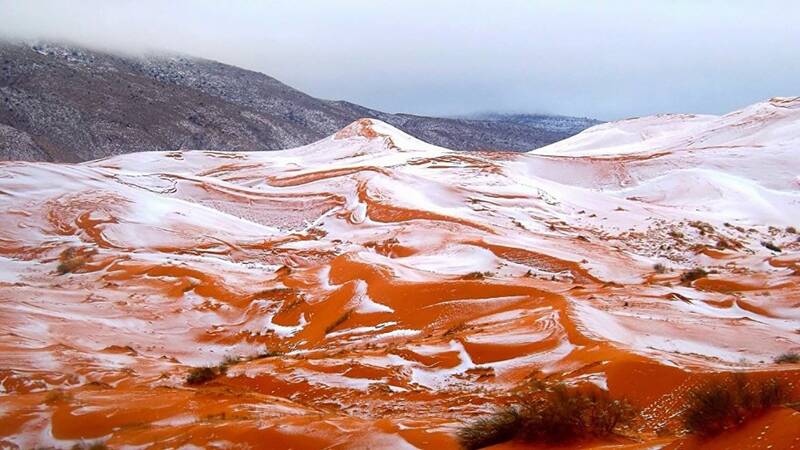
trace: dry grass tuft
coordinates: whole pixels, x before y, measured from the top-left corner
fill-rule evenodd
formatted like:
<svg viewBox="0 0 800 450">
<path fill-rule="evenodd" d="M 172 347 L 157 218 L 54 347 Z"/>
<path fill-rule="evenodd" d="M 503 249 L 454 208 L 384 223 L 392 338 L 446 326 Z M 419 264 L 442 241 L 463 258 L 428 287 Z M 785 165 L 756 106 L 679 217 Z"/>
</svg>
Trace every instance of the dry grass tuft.
<svg viewBox="0 0 800 450">
<path fill-rule="evenodd" d="M 231 356 L 227 356 L 221 363 L 216 366 L 210 366 L 191 368 L 186 378 L 186 383 L 190 385 L 200 385 L 226 374 L 230 366 L 240 362 L 240 358 Z"/>
<path fill-rule="evenodd" d="M 109 448 L 107 445 L 100 441 L 94 442 L 83 442 L 76 444 L 71 447 L 71 450 L 105 450 Z"/>
<path fill-rule="evenodd" d="M 283 355 L 283 353 L 278 351 L 267 349 L 255 355 L 247 356 L 234 356 L 230 355 L 225 357 L 222 362 L 215 366 L 208 366 L 191 368 L 186 378 L 186 383 L 190 385 L 200 385 L 212 380 L 227 373 L 229 368 L 237 364 L 255 360 Z"/>
<path fill-rule="evenodd" d="M 471 272 L 462 276 L 461 278 L 465 280 L 483 280 L 494 275 L 493 273 L 488 271 L 484 272 L 480 272 L 476 271 L 477 272 Z"/>
<path fill-rule="evenodd" d="M 486 417 L 479 418 L 463 427 L 458 432 L 457 437 L 459 442 L 464 449 L 471 450 L 486 447 L 508 441 L 514 439 L 519 431 L 523 420 L 521 413 L 517 409 L 511 408 L 506 408 Z"/>
<path fill-rule="evenodd" d="M 615 429 L 633 417 L 633 410 L 626 400 L 612 400 L 604 391 L 587 391 L 562 385 L 556 385 L 532 394 L 515 405 L 468 424 L 459 430 L 457 436 L 460 444 L 467 450 L 476 449 L 512 440 L 557 444 L 607 436 L 613 433 Z"/>
<path fill-rule="evenodd" d="M 212 380 L 226 372 L 227 368 L 224 370 L 220 370 L 220 366 L 214 367 L 210 367 L 198 367 L 190 369 L 190 370 L 186 378 L 186 383 L 190 385 L 200 385 Z"/>
<path fill-rule="evenodd" d="M 789 364 L 800 363 L 800 354 L 793 352 L 786 352 L 776 357 L 774 361 L 779 364 Z"/>
<path fill-rule="evenodd" d="M 681 281 L 684 283 L 689 283 L 698 279 L 706 277 L 709 273 L 707 271 L 701 268 L 694 268 L 685 272 L 681 276 Z"/>
<path fill-rule="evenodd" d="M 74 273 L 87 263 L 90 255 L 82 253 L 79 248 L 71 247 L 61 252 L 59 256 L 59 263 L 56 269 L 57 272 L 62 275 L 68 273 Z"/>
<path fill-rule="evenodd" d="M 72 395 L 60 389 L 56 389 L 48 392 L 45 396 L 44 402 L 49 405 L 64 402 L 68 402 L 72 400 Z"/>
<path fill-rule="evenodd" d="M 683 414 L 684 426 L 691 432 L 707 436 L 712 436 L 734 427 L 786 401 L 787 397 L 787 392 L 783 384 L 774 379 L 762 381 L 754 381 L 741 374 L 737 374 L 718 380 L 712 381 L 690 392 L 688 405 Z"/>
<path fill-rule="evenodd" d="M 350 309 L 346 311 L 330 324 L 326 327 L 325 332 L 326 335 L 330 333 L 345 322 L 351 317 L 353 311 L 354 310 Z"/>
</svg>

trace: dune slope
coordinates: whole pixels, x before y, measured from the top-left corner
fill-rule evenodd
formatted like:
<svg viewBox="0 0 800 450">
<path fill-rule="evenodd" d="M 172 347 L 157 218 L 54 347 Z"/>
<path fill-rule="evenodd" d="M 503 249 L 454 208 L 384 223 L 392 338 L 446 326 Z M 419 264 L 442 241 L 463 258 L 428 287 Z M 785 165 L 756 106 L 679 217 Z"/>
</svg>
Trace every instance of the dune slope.
<svg viewBox="0 0 800 450">
<path fill-rule="evenodd" d="M 508 403 L 514 394 L 537 381 L 590 384 L 629 400 L 638 412 L 632 426 L 612 442 L 588 442 L 583 446 L 724 448 L 732 442 L 789 448 L 800 443 L 800 412 L 781 407 L 725 435 L 703 440 L 685 433 L 679 419 L 690 389 L 725 371 L 782 379 L 796 397 L 800 389 L 800 365 L 772 362 L 780 354 L 800 351 L 800 244 L 795 226 L 800 226 L 799 99 L 774 99 L 722 117 L 664 116 L 599 125 L 563 142 L 525 154 L 489 152 L 461 153 L 427 144 L 377 120 L 363 119 L 312 145 L 269 153 L 231 153 L 217 150 L 129 154 L 82 164 L 0 163 L 0 412 L 0 444 L 11 449 L 102 442 L 111 447 L 366 448 L 456 448 L 455 431 L 465 422 Z M 186 383 L 193 368 L 214 366 L 204 383 Z M 683 272 L 702 266 L 708 275 L 682 282 Z"/>
</svg>

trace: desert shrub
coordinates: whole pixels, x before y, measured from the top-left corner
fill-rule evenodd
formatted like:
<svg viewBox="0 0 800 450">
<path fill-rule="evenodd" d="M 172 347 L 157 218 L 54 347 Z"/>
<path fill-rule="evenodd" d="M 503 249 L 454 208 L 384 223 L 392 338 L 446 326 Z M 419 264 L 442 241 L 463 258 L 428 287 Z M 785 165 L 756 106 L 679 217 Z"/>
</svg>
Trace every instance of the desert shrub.
<svg viewBox="0 0 800 450">
<path fill-rule="evenodd" d="M 780 247 L 777 246 L 773 243 L 768 241 L 762 241 L 761 244 L 763 246 L 771 251 L 780 252 L 782 251 Z"/>
<path fill-rule="evenodd" d="M 779 364 L 783 364 L 800 363 L 800 354 L 793 352 L 786 352 L 776 357 L 774 361 Z"/>
<path fill-rule="evenodd" d="M 482 280 L 488 277 L 494 276 L 493 275 L 493 273 L 489 271 L 483 272 L 475 271 L 477 272 L 471 272 L 463 276 L 462 279 L 469 280 Z"/>
<path fill-rule="evenodd" d="M 44 400 L 46 404 L 50 405 L 63 402 L 67 402 L 72 400 L 72 395 L 59 389 L 57 389 L 48 392 L 45 396 Z"/>
<path fill-rule="evenodd" d="M 223 360 L 217 367 L 220 369 L 224 368 L 226 372 L 228 367 L 236 364 L 242 361 L 242 357 L 232 356 L 226 356 Z"/>
<path fill-rule="evenodd" d="M 331 333 L 334 330 L 339 326 L 348 320 L 352 314 L 352 309 L 346 311 L 330 324 L 325 328 L 325 334 Z"/>
<path fill-rule="evenodd" d="M 279 351 L 271 349 L 265 349 L 253 357 L 251 358 L 254 359 L 260 359 L 274 357 L 283 355 L 283 353 Z"/>
<path fill-rule="evenodd" d="M 790 226 L 785 229 L 786 233 L 797 234 L 797 230 L 795 227 L 791 226 Z"/>
<path fill-rule="evenodd" d="M 198 367 L 190 369 L 189 373 L 186 378 L 186 383 L 190 385 L 196 385 L 203 384 L 215 378 L 220 374 L 216 367 Z"/>
<path fill-rule="evenodd" d="M 665 265 L 661 263 L 656 263 L 655 265 L 654 263 L 653 270 L 658 274 L 662 274 L 668 271 Z"/>
<path fill-rule="evenodd" d="M 94 442 L 83 442 L 76 444 L 71 447 L 71 450 L 103 450 L 108 449 L 107 445 L 100 441 Z"/>
<path fill-rule="evenodd" d="M 626 400 L 613 400 L 604 392 L 588 392 L 560 385 L 551 386 L 520 401 L 520 403 L 469 423 L 458 431 L 457 436 L 460 444 L 467 449 L 475 449 L 511 440 L 519 440 L 525 442 L 540 442 L 554 444 L 575 441 L 595 437 L 603 437 L 612 434 L 616 427 L 633 418 L 632 409 Z"/>
<path fill-rule="evenodd" d="M 514 408 L 506 408 L 486 417 L 479 418 L 463 427 L 458 431 L 457 438 L 462 447 L 468 450 L 479 449 L 511 440 L 515 438 L 520 429 L 523 419 L 519 411 Z"/>
<path fill-rule="evenodd" d="M 688 283 L 707 276 L 708 272 L 701 268 L 694 268 L 685 272 L 681 276 L 681 282 Z"/>
<path fill-rule="evenodd" d="M 190 385 L 198 385 L 203 384 L 227 373 L 229 366 L 239 362 L 239 358 L 228 356 L 221 363 L 216 366 L 208 366 L 191 368 L 186 378 L 186 383 Z"/>
<path fill-rule="evenodd" d="M 714 230 L 713 226 L 707 223 L 700 221 L 691 221 L 687 224 L 697 229 L 700 235 L 713 234 L 715 230 Z"/>
<path fill-rule="evenodd" d="M 721 250 L 732 249 L 736 249 L 741 247 L 741 244 L 733 240 L 729 239 L 725 237 L 719 237 L 716 246 L 717 249 Z"/>
<path fill-rule="evenodd" d="M 57 272 L 62 275 L 68 273 L 73 273 L 88 262 L 88 257 L 79 253 L 79 249 L 75 248 L 66 248 L 59 256 L 59 263 L 56 269 Z"/>
<path fill-rule="evenodd" d="M 715 380 L 697 388 L 689 393 L 687 407 L 683 414 L 684 426 L 691 432 L 708 436 L 717 434 L 742 423 L 785 401 L 787 396 L 785 387 L 779 381 L 772 379 L 761 381 L 748 380 L 744 375 L 735 375 L 719 380 Z"/>
<path fill-rule="evenodd" d="M 191 368 L 186 378 L 186 383 L 190 385 L 198 385 L 203 384 L 227 373 L 230 367 L 237 364 L 254 360 L 259 359 L 283 355 L 283 353 L 278 351 L 268 349 L 264 349 L 262 352 L 248 356 L 236 356 L 230 355 L 225 357 L 222 362 L 215 366 L 208 366 Z"/>
</svg>

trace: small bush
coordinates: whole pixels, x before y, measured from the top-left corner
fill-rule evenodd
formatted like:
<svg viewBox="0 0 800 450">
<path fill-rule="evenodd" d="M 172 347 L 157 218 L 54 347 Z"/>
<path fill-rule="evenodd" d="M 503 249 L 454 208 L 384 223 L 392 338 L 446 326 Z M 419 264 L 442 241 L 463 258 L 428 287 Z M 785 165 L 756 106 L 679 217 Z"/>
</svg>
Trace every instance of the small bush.
<svg viewBox="0 0 800 450">
<path fill-rule="evenodd" d="M 226 356 L 223 360 L 217 367 L 220 369 L 224 368 L 225 372 L 226 371 L 228 367 L 236 364 L 242 361 L 242 357 L 230 356 Z"/>
<path fill-rule="evenodd" d="M 689 283 L 698 279 L 706 277 L 709 273 L 707 271 L 701 268 L 694 268 L 685 272 L 681 276 L 681 281 L 685 283 Z"/>
<path fill-rule="evenodd" d="M 786 352 L 776 357 L 774 361 L 779 364 L 789 364 L 800 363 L 800 354 L 793 352 Z"/>
<path fill-rule="evenodd" d="M 64 249 L 59 256 L 59 263 L 56 269 L 57 272 L 62 275 L 68 273 L 72 273 L 78 270 L 88 262 L 88 256 L 84 254 L 80 254 L 79 248 L 70 248 Z"/>
<path fill-rule="evenodd" d="M 463 276 L 462 279 L 467 280 L 482 280 L 488 277 L 490 277 L 494 275 L 492 272 L 488 271 L 484 272 L 480 272 L 476 271 L 477 272 L 471 272 Z"/>
<path fill-rule="evenodd" d="M 734 375 L 705 385 L 690 392 L 687 407 L 683 414 L 684 424 L 690 432 L 708 436 L 714 435 L 740 424 L 785 401 L 787 397 L 785 388 L 779 381 L 772 379 L 760 382 L 748 381 L 744 375 Z"/>
<path fill-rule="evenodd" d="M 190 385 L 198 385 L 203 384 L 227 373 L 230 367 L 237 364 L 258 359 L 266 358 L 283 355 L 282 352 L 266 349 L 260 353 L 249 356 L 234 356 L 230 355 L 225 357 L 222 362 L 215 366 L 210 366 L 191 368 L 186 378 L 186 383 Z"/>
<path fill-rule="evenodd" d="M 667 272 L 667 269 L 665 265 L 660 263 L 656 263 L 653 267 L 653 270 L 658 274 L 662 274 Z"/>
<path fill-rule="evenodd" d="M 465 426 L 458 431 L 457 438 L 462 447 L 468 450 L 479 449 L 511 440 L 515 438 L 520 429 L 523 419 L 519 411 L 513 408 L 506 408 L 495 413 L 487 417 L 483 417 L 476 420 Z"/>
<path fill-rule="evenodd" d="M 604 392 L 586 392 L 579 389 L 557 385 L 533 394 L 516 405 L 497 412 L 490 416 L 478 419 L 466 425 L 458 431 L 457 436 L 460 444 L 468 450 L 480 448 L 515 439 L 525 442 L 540 442 L 554 444 L 576 441 L 594 437 L 603 437 L 612 434 L 616 427 L 628 421 L 633 415 L 631 406 L 625 400 L 613 400 Z"/>
<path fill-rule="evenodd" d="M 714 230 L 713 226 L 707 223 L 700 221 L 691 221 L 687 224 L 697 229 L 700 235 L 713 234 L 715 230 Z"/>
<path fill-rule="evenodd" d="M 352 314 L 352 309 L 345 312 L 341 315 L 333 322 L 327 326 L 325 330 L 325 334 L 331 333 L 334 330 L 339 326 L 348 320 Z"/>
<path fill-rule="evenodd" d="M 797 230 L 795 227 L 791 226 L 790 226 L 785 229 L 786 233 L 797 234 Z"/>
<path fill-rule="evenodd" d="M 216 366 L 210 366 L 191 368 L 186 378 L 186 383 L 190 385 L 200 385 L 212 380 L 219 376 L 226 374 L 230 366 L 239 362 L 239 358 L 228 356 L 223 361 L 223 362 Z"/>
<path fill-rule="evenodd" d="M 100 441 L 97 441 L 92 443 L 83 442 L 76 444 L 71 447 L 71 450 L 104 450 L 109 449 L 107 445 Z"/>
<path fill-rule="evenodd" d="M 776 246 L 773 242 L 763 241 L 762 240 L 761 245 L 770 250 L 776 252 L 780 252 L 782 251 L 780 247 Z"/>
<path fill-rule="evenodd" d="M 216 367 L 199 367 L 195 368 L 192 368 L 186 378 L 186 383 L 190 385 L 198 385 L 203 384 L 214 379 L 220 374 Z"/>
<path fill-rule="evenodd" d="M 72 395 L 59 389 L 49 391 L 46 395 L 44 400 L 46 404 L 50 405 L 63 402 L 68 402 L 72 400 Z"/>
<path fill-rule="evenodd" d="M 253 357 L 251 358 L 254 359 L 261 359 L 273 357 L 277 356 L 281 356 L 284 354 L 281 352 L 276 350 L 266 349 Z"/>
<path fill-rule="evenodd" d="M 733 240 L 729 239 L 725 237 L 719 237 L 716 246 L 717 249 L 721 250 L 732 249 L 736 249 L 741 248 L 741 244 Z"/>
</svg>

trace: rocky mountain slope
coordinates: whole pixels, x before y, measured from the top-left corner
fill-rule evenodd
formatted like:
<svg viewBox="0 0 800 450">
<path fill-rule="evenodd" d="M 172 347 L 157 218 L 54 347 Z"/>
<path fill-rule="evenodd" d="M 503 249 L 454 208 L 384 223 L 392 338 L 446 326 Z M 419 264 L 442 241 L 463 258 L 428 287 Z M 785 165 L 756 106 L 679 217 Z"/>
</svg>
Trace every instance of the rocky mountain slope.
<svg viewBox="0 0 800 450">
<path fill-rule="evenodd" d="M 532 121 L 451 119 L 385 113 L 342 101 L 330 101 L 314 98 L 263 74 L 203 59 L 176 56 L 122 57 L 84 49 L 50 45 L 0 44 L 0 159 L 74 162 L 139 151 L 191 149 L 211 149 L 235 151 L 276 150 L 308 144 L 335 132 L 358 118 L 371 117 L 384 121 L 428 142 L 460 150 L 488 149 L 525 151 L 546 145 L 577 133 L 592 123 L 580 119 L 569 126 L 552 126 L 557 117 L 547 116 Z"/>
<path fill-rule="evenodd" d="M 567 141 L 527 153 L 454 151 L 422 142 L 384 122 L 364 118 L 311 145 L 275 152 L 181 151 L 128 154 L 82 164 L 0 162 L 0 337 L 0 446 L 15 448 L 87 446 L 177 448 L 459 448 L 459 429 L 511 402 L 559 382 L 629 402 L 633 416 L 614 436 L 589 437 L 580 448 L 655 448 L 678 449 L 790 448 L 800 442 L 800 414 L 788 399 L 715 437 L 692 434 L 682 419 L 695 394 L 734 373 L 748 385 L 767 379 L 783 385 L 789 400 L 800 401 L 800 363 L 790 355 L 800 353 L 800 184 L 796 137 L 800 132 L 800 99 L 773 99 L 724 116 L 667 115 L 597 125 Z M 495 448 L 522 448 L 508 441 Z"/>
</svg>

